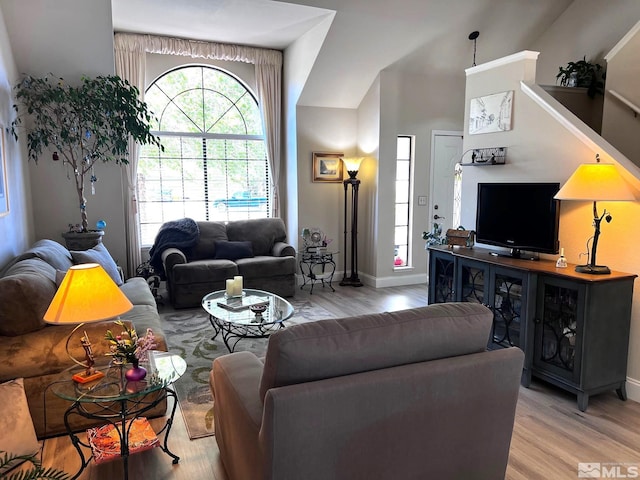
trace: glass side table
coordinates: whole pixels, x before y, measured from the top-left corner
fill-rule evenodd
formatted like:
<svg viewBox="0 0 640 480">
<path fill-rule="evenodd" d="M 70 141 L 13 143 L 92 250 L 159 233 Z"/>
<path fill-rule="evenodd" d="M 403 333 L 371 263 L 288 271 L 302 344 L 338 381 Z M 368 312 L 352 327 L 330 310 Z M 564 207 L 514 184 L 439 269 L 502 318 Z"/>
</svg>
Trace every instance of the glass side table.
<svg viewBox="0 0 640 480">
<path fill-rule="evenodd" d="M 173 398 L 172 410 L 165 424 L 155 435 L 164 434 L 163 442 L 157 445 L 173 459 L 173 464 L 179 463 L 179 457 L 169 450 L 167 442 L 177 405 L 177 395 L 170 385 L 186 372 L 186 361 L 179 356 L 164 352 L 154 351 L 149 353 L 149 361 L 140 363 L 149 371 L 144 380 L 136 382 L 127 381 L 124 374 L 129 365 L 114 365 L 110 363 L 95 364 L 96 368 L 106 374 L 103 378 L 84 384 L 74 382 L 71 378 L 75 366 L 60 373 L 60 380 L 53 383 L 51 389 L 55 395 L 72 403 L 64 415 L 64 422 L 69 436 L 81 459 L 80 469 L 72 479 L 78 478 L 94 456 L 93 452 L 86 458 L 82 448 L 91 448 L 90 444 L 81 441 L 71 427 L 69 418 L 75 415 L 90 419 L 103 420 L 114 427 L 120 443 L 120 455 L 123 459 L 124 467 L 124 479 L 128 480 L 128 458 L 130 453 L 129 434 L 133 421 L 152 409 L 169 397 Z"/>
<path fill-rule="evenodd" d="M 302 289 L 309 284 L 310 286 L 310 294 L 312 294 L 314 285 L 320 282 L 324 288 L 327 284 L 335 293 L 332 283 L 336 268 L 336 264 L 334 258 L 339 252 L 335 251 L 328 251 L 323 247 L 308 247 L 299 254 L 299 265 L 303 280 Z"/>
</svg>

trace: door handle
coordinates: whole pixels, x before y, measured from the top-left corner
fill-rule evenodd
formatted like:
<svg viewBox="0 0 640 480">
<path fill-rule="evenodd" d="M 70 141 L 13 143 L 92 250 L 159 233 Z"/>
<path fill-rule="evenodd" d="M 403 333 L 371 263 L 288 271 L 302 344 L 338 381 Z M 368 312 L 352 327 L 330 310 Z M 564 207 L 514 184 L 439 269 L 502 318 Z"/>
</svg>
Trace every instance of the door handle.
<svg viewBox="0 0 640 480">
<path fill-rule="evenodd" d="M 445 217 L 437 215 L 436 213 L 433 217 L 434 220 L 445 219 Z"/>
</svg>

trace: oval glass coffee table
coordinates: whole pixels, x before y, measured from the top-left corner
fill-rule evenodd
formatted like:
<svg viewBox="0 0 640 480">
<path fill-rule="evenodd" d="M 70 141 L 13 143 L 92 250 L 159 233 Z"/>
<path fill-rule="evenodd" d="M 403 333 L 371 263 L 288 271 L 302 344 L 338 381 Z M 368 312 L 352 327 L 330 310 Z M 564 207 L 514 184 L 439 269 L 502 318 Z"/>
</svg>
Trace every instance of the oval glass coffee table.
<svg viewBox="0 0 640 480">
<path fill-rule="evenodd" d="M 202 301 L 202 306 L 209 315 L 209 319 L 215 332 L 214 338 L 220 334 L 229 352 L 233 352 L 238 342 L 243 339 L 250 338 L 267 338 L 275 331 L 286 326 L 284 322 L 294 314 L 294 307 L 286 300 L 272 293 L 254 289 L 244 289 L 242 297 L 227 297 L 224 290 L 210 293 L 205 296 Z M 265 305 L 264 311 L 258 312 L 257 305 Z"/>
</svg>

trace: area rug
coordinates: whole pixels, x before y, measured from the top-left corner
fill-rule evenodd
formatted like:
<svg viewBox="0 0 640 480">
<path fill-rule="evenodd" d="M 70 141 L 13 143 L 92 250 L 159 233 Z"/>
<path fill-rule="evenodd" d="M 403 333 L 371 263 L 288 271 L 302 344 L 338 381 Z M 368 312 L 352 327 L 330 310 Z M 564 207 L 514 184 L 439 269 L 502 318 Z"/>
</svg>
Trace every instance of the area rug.
<svg viewBox="0 0 640 480">
<path fill-rule="evenodd" d="M 161 320 L 169 350 L 173 353 L 181 355 L 187 362 L 187 371 L 174 385 L 190 439 L 214 435 L 213 402 L 208 380 L 213 358 L 229 353 L 219 335 L 212 341 L 213 329 L 203 308 L 196 308 L 162 313 Z M 312 304 L 307 300 L 290 299 L 295 313 L 286 323 L 286 325 L 335 317 L 322 307 Z M 261 357 L 265 354 L 268 339 L 241 339 L 235 347 L 235 351 L 250 351 Z"/>
</svg>

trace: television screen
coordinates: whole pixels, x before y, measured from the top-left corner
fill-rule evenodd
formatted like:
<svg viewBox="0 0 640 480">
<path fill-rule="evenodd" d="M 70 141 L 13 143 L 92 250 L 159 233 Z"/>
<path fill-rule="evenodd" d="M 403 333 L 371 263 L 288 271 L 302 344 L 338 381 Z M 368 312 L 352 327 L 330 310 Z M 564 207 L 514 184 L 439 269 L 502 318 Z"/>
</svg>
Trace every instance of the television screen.
<svg viewBox="0 0 640 480">
<path fill-rule="evenodd" d="M 522 250 L 542 253 L 557 254 L 559 249 L 558 235 L 559 225 L 559 202 L 553 198 L 559 189 L 559 183 L 479 183 L 476 219 L 476 240 L 480 243 L 510 248 L 513 256 L 519 257 Z"/>
</svg>

